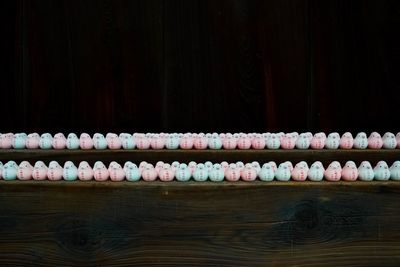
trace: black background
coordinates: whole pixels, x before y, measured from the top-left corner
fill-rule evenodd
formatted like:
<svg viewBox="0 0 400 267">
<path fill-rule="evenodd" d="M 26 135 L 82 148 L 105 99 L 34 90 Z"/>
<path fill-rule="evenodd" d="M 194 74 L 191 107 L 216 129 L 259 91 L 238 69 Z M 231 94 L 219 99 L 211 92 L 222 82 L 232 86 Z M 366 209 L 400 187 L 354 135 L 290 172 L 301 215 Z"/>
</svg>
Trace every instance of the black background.
<svg viewBox="0 0 400 267">
<path fill-rule="evenodd" d="M 0 1 L 0 48 L 1 132 L 92 132 L 187 131 L 233 131 L 345 131 L 398 131 L 400 90 L 400 37 L 400 1 L 364 0 L 263 0 L 143 0 L 139 1 L 119 0 L 36 0 L 16 1 Z"/>
</svg>

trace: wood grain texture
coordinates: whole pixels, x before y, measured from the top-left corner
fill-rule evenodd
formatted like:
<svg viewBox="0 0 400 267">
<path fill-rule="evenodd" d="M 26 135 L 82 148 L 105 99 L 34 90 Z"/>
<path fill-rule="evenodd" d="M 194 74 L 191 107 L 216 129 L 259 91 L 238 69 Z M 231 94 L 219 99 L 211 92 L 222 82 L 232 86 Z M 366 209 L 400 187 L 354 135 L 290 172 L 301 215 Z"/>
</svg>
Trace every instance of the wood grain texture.
<svg viewBox="0 0 400 267">
<path fill-rule="evenodd" d="M 63 162 L 70 160 L 76 163 L 85 160 L 92 164 L 98 160 L 108 163 L 112 161 L 116 161 L 121 163 L 129 160 L 135 162 L 146 161 L 152 163 L 159 161 L 169 162 L 178 161 L 187 163 L 191 161 L 202 162 L 208 161 L 217 162 L 225 161 L 232 162 L 241 161 L 245 162 L 258 161 L 262 163 L 270 161 L 280 162 L 289 161 L 296 163 L 300 161 L 305 161 L 310 164 L 316 161 L 320 161 L 326 165 L 335 160 L 343 164 L 350 160 L 354 161 L 358 164 L 365 160 L 367 160 L 374 164 L 381 160 L 385 160 L 388 164 L 392 164 L 395 160 L 400 160 L 400 150 L 373 149 L 361 150 L 357 149 L 347 150 L 247 150 L 148 150 L 42 150 L 38 149 L 26 150 L 4 149 L 0 151 L 0 161 L 5 162 L 9 160 L 21 161 L 23 160 L 34 161 L 41 160 L 48 164 L 52 160 Z"/>
<path fill-rule="evenodd" d="M 256 182 L 252 183 L 184 183 L 140 182 L 136 183 L 90 182 L 10 182 L 0 181 L 0 266 L 217 266 L 398 266 L 400 262 L 400 200 L 400 182 L 314 183 L 310 182 L 296 183 L 273 182 L 269 183 Z"/>
</svg>

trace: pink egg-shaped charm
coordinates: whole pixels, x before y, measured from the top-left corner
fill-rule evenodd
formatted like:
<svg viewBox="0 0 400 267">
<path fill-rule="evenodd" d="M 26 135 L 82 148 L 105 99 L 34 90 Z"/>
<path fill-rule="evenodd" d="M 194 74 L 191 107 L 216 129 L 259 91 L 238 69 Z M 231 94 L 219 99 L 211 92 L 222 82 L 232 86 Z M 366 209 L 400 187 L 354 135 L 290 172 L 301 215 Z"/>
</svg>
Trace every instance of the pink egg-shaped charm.
<svg viewBox="0 0 400 267">
<path fill-rule="evenodd" d="M 380 134 L 376 132 L 372 132 L 368 138 L 368 148 L 373 149 L 381 149 L 383 145 L 383 141 Z"/>
<path fill-rule="evenodd" d="M 195 149 L 206 149 L 208 146 L 208 139 L 205 135 L 204 133 L 201 133 L 196 136 L 195 136 L 193 141 L 193 145 Z"/>
<path fill-rule="evenodd" d="M 290 149 L 294 149 L 296 142 L 297 136 L 292 133 L 287 133 L 282 136 L 280 140 L 280 145 L 282 149 L 286 149 L 286 150 Z"/>
<path fill-rule="evenodd" d="M 12 146 L 14 135 L 13 133 L 8 133 L 4 134 L 1 134 L 0 137 L 0 147 L 4 149 L 8 149 L 12 148 Z"/>
<path fill-rule="evenodd" d="M 183 135 L 180 141 L 180 148 L 185 150 L 192 149 L 193 147 L 193 139 L 192 134 L 188 133 L 187 133 Z"/>
<path fill-rule="evenodd" d="M 78 170 L 78 176 L 79 180 L 84 181 L 88 181 L 93 179 L 94 173 L 93 169 L 91 167 L 88 162 L 84 161 L 83 161 L 79 163 Z"/>
<path fill-rule="evenodd" d="M 32 134 L 28 134 L 26 141 L 26 148 L 31 149 L 37 149 L 39 148 L 40 136 L 38 133 L 30 133 Z"/>
<path fill-rule="evenodd" d="M 320 133 L 316 133 L 311 140 L 311 141 L 310 145 L 312 149 L 323 149 L 325 146 L 326 137 L 325 133 L 321 132 Z"/>
<path fill-rule="evenodd" d="M 251 141 L 252 145 L 253 150 L 254 149 L 261 150 L 265 148 L 266 144 L 264 137 L 260 134 L 256 134 Z"/>
<path fill-rule="evenodd" d="M 237 141 L 237 147 L 240 149 L 250 149 L 251 147 L 251 140 L 249 136 L 247 134 L 241 133 Z"/>
<path fill-rule="evenodd" d="M 80 148 L 84 150 L 89 150 L 93 148 L 94 144 L 94 143 L 92 139 L 89 134 L 85 133 L 82 133 L 79 140 L 80 144 Z"/>
<path fill-rule="evenodd" d="M 108 170 L 111 181 L 120 182 L 118 181 L 123 181 L 125 177 L 125 173 L 121 165 L 114 161 L 110 163 Z"/>
<path fill-rule="evenodd" d="M 343 134 L 339 142 L 339 147 L 342 149 L 351 149 L 353 148 L 354 140 L 352 134 L 349 132 L 347 132 Z"/>
<path fill-rule="evenodd" d="M 222 144 L 224 149 L 233 150 L 231 149 L 236 149 L 237 145 L 237 138 L 233 135 L 231 133 L 227 133 L 223 139 L 222 140 Z"/>
<path fill-rule="evenodd" d="M 137 148 L 141 150 L 145 150 L 150 148 L 150 140 L 149 136 L 148 136 L 144 134 L 134 134 L 134 137 Z"/>
<path fill-rule="evenodd" d="M 349 181 L 355 181 L 358 177 L 358 170 L 356 165 L 355 162 L 351 161 L 347 161 L 344 167 L 343 167 L 341 176 L 342 180 Z"/>
<path fill-rule="evenodd" d="M 66 138 L 63 133 L 58 133 L 56 134 L 55 134 L 52 140 L 52 147 L 55 149 L 65 149 L 66 147 Z"/>
<path fill-rule="evenodd" d="M 397 148 L 400 148 L 400 132 L 396 134 L 396 136 Z"/>
<path fill-rule="evenodd" d="M 241 173 L 240 168 L 235 164 L 231 163 L 227 169 L 226 169 L 225 173 L 225 177 L 227 181 L 232 181 L 230 182 L 238 181 L 240 179 Z"/>
<path fill-rule="evenodd" d="M 49 164 L 49 166 L 47 172 L 47 176 L 48 180 L 54 181 L 61 180 L 63 177 L 63 169 L 61 165 L 59 165 L 59 163 L 55 161 L 51 161 Z"/>
<path fill-rule="evenodd" d="M 171 167 L 170 164 L 164 164 L 162 168 L 160 169 L 159 173 L 159 177 L 161 181 L 168 182 L 173 180 L 175 175 L 175 173 Z"/>
<path fill-rule="evenodd" d="M 17 174 L 17 178 L 20 180 L 29 180 L 32 178 L 32 174 L 33 168 L 31 164 L 27 161 L 22 161 L 18 167 Z"/>
<path fill-rule="evenodd" d="M 304 161 L 302 161 L 296 164 L 291 172 L 291 178 L 296 181 L 305 181 L 307 177 L 309 169 L 308 164 Z"/>
<path fill-rule="evenodd" d="M 142 177 L 144 181 L 155 181 L 157 178 L 157 173 L 154 167 L 150 164 L 146 164 L 142 172 Z"/>
<path fill-rule="evenodd" d="M 164 148 L 166 140 L 165 137 L 163 137 L 158 134 L 153 134 L 150 138 L 150 145 L 152 149 L 156 149 L 159 150 Z"/>
<path fill-rule="evenodd" d="M 44 163 L 43 161 L 37 161 L 34 166 L 33 169 L 32 174 L 32 178 L 35 180 L 45 180 L 47 177 L 47 167 Z"/>
<path fill-rule="evenodd" d="M 159 172 L 163 167 L 165 163 L 162 161 L 158 161 L 155 165 L 155 167 L 154 167 L 157 173 L 158 175 L 159 173 Z"/>
<path fill-rule="evenodd" d="M 121 149 L 122 145 L 122 142 L 118 135 L 114 133 L 107 133 L 106 136 L 107 145 L 109 149 L 114 150 Z"/>
<path fill-rule="evenodd" d="M 107 168 L 104 164 L 104 163 L 100 161 L 96 161 L 93 168 L 93 175 L 95 180 L 98 181 L 104 181 L 108 180 L 109 176 L 109 172 Z"/>
<path fill-rule="evenodd" d="M 243 181 L 254 181 L 257 177 L 257 170 L 251 165 L 253 164 L 247 163 L 244 168 L 240 171 L 240 175 Z"/>
<path fill-rule="evenodd" d="M 340 163 L 337 161 L 333 161 L 328 167 L 325 171 L 324 174 L 325 179 L 329 181 L 338 181 L 341 179 L 341 175 L 342 169 Z"/>
</svg>

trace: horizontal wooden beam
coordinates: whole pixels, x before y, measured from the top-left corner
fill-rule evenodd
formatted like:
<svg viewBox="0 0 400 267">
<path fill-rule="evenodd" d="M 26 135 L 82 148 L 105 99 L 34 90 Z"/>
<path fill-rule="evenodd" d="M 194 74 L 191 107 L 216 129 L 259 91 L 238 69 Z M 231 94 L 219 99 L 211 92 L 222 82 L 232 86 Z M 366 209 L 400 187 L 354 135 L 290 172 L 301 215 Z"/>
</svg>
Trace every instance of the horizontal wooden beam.
<svg viewBox="0 0 400 267">
<path fill-rule="evenodd" d="M 299 182 L 273 182 L 269 183 L 255 182 L 220 183 L 140 182 L 78 182 L 0 181 L 0 266 L 64 266 L 68 265 L 83 266 L 290 266 L 400 266 L 400 182 Z"/>
<path fill-rule="evenodd" d="M 326 164 L 334 160 L 340 161 L 343 165 L 348 160 L 353 160 L 358 164 L 364 160 L 369 160 L 373 165 L 380 160 L 386 160 L 389 164 L 396 160 L 400 160 L 400 149 L 392 150 L 374 150 L 370 149 L 364 150 L 359 150 L 355 149 L 349 150 L 41 150 L 0 150 L 0 161 L 4 161 L 13 160 L 17 161 L 28 160 L 33 161 L 42 160 L 47 163 L 52 160 L 56 160 L 62 162 L 69 160 L 76 162 L 84 160 L 88 161 L 93 164 L 95 161 L 100 160 L 106 163 L 113 161 L 124 162 L 129 160 L 135 162 L 145 161 L 153 163 L 160 160 L 167 162 L 177 161 L 184 162 L 194 161 L 201 162 L 207 161 L 218 162 L 224 161 L 233 162 L 239 161 L 248 162 L 254 161 L 265 162 L 271 161 L 282 162 L 288 160 L 293 162 L 304 161 L 311 163 L 318 160 Z"/>
</svg>

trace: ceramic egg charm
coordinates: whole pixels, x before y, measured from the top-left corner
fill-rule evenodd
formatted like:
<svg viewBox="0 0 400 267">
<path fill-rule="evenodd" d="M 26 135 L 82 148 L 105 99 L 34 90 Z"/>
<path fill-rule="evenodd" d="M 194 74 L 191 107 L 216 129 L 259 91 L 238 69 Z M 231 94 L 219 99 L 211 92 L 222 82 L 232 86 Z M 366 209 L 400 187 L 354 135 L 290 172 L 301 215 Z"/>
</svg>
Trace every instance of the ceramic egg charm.
<svg viewBox="0 0 400 267">
<path fill-rule="evenodd" d="M 397 147 L 397 143 L 396 138 L 394 134 L 389 132 L 387 132 L 383 135 L 382 140 L 383 144 L 383 148 L 388 149 L 395 149 Z"/>
<path fill-rule="evenodd" d="M 196 168 L 193 173 L 193 178 L 194 180 L 199 182 L 206 181 L 208 178 L 208 170 L 204 164 L 200 163 L 198 164 L 197 164 Z"/>
<path fill-rule="evenodd" d="M 47 167 L 43 161 L 37 161 L 34 166 L 33 169 L 32 174 L 32 178 L 35 180 L 45 180 L 47 177 Z"/>
<path fill-rule="evenodd" d="M 209 148 L 214 150 L 218 150 L 222 148 L 222 141 L 220 137 L 217 133 L 213 133 L 209 139 L 208 137 L 208 146 Z"/>
<path fill-rule="evenodd" d="M 89 150 L 93 148 L 94 144 L 93 140 L 92 139 L 89 134 L 85 133 L 83 133 L 80 135 L 79 144 L 81 149 L 84 150 Z"/>
<path fill-rule="evenodd" d="M 296 142 L 296 148 L 299 149 L 307 149 L 309 148 L 311 144 L 311 140 L 309 134 L 307 133 L 301 133 L 297 139 Z"/>
<path fill-rule="evenodd" d="M 116 182 L 123 181 L 125 177 L 125 173 L 121 165 L 118 163 L 114 161 L 109 164 L 109 167 L 108 169 L 110 180 Z"/>
<path fill-rule="evenodd" d="M 5 164 L 4 164 L 2 172 L 2 176 L 4 180 L 14 180 L 17 178 L 18 166 L 15 161 L 9 161 Z"/>
<path fill-rule="evenodd" d="M 397 148 L 400 148 L 400 132 L 396 134 L 396 136 Z"/>
<path fill-rule="evenodd" d="M 175 173 L 172 168 L 170 164 L 166 163 L 165 163 L 160 170 L 158 175 L 160 180 L 164 182 L 168 182 L 173 180 L 175 175 Z"/>
<path fill-rule="evenodd" d="M 349 132 L 347 132 L 343 134 L 339 142 L 339 147 L 342 149 L 352 149 L 354 141 L 351 133 Z"/>
<path fill-rule="evenodd" d="M 320 161 L 316 161 L 311 165 L 307 176 L 310 181 L 322 181 L 323 179 L 325 170 L 321 162 Z"/>
<path fill-rule="evenodd" d="M 300 161 L 302 162 L 297 163 L 293 169 L 291 173 L 291 178 L 295 181 L 305 181 L 307 177 L 309 169 L 307 163 L 304 161 Z"/>
<path fill-rule="evenodd" d="M 76 166 L 75 166 L 73 162 L 69 161 L 66 161 L 63 168 L 63 179 L 67 181 L 73 181 L 77 179 L 78 177 L 78 170 Z"/>
<path fill-rule="evenodd" d="M 151 164 L 146 164 L 143 170 L 142 171 L 142 177 L 144 181 L 155 181 L 157 178 L 157 173 L 153 165 Z"/>
<path fill-rule="evenodd" d="M 354 148 L 359 149 L 366 149 L 368 147 L 368 143 L 367 136 L 365 132 L 361 132 L 357 134 L 354 140 L 354 145 L 353 143 Z"/>
<path fill-rule="evenodd" d="M 280 145 L 280 138 L 278 134 L 272 133 L 271 133 L 267 139 L 266 142 L 266 147 L 269 149 L 274 149 L 272 150 L 279 149 Z"/>
<path fill-rule="evenodd" d="M 52 142 L 52 147 L 55 149 L 65 149 L 66 145 L 66 138 L 63 133 L 59 133 L 55 134 L 53 139 Z"/>
<path fill-rule="evenodd" d="M 392 180 L 396 180 L 396 181 L 400 180 L 400 161 L 395 161 L 392 165 L 389 170 L 390 170 L 390 179 Z"/>
<path fill-rule="evenodd" d="M 374 171 L 369 161 L 363 161 L 360 165 L 358 169 L 358 179 L 364 181 L 372 181 L 374 178 Z"/>
<path fill-rule="evenodd" d="M 12 143 L 12 147 L 15 149 L 24 149 L 26 146 L 27 135 L 24 133 L 18 133 L 14 135 Z"/>
<path fill-rule="evenodd" d="M 180 164 L 178 161 L 175 161 L 171 163 L 171 167 L 174 172 L 179 168 Z"/>
<path fill-rule="evenodd" d="M 325 179 L 329 181 L 338 181 L 341 179 L 341 175 L 342 169 L 340 163 L 337 161 L 333 161 L 328 167 L 325 171 L 324 174 Z"/>
<path fill-rule="evenodd" d="M 179 148 L 180 140 L 179 135 L 176 133 L 172 133 L 174 134 L 170 134 L 167 136 L 165 145 L 167 149 L 177 149 Z"/>
<path fill-rule="evenodd" d="M 294 148 L 296 144 L 297 137 L 296 133 L 287 133 L 282 136 L 280 141 L 280 145 L 282 149 L 294 149 Z"/>
<path fill-rule="evenodd" d="M 325 148 L 330 149 L 337 149 L 339 148 L 340 136 L 337 132 L 333 132 L 335 133 L 330 133 L 327 138 L 325 142 Z"/>
<path fill-rule="evenodd" d="M 197 164 L 196 162 L 192 161 L 190 162 L 189 162 L 188 166 L 191 173 L 193 175 L 194 172 L 196 168 Z"/>
<path fill-rule="evenodd" d="M 135 141 L 132 135 L 128 133 L 121 133 L 119 136 L 120 141 L 121 139 L 122 148 L 126 150 L 130 150 L 135 148 L 135 145 L 136 147 Z"/>
<path fill-rule="evenodd" d="M 237 145 L 237 140 L 235 136 L 230 133 L 227 133 L 222 141 L 223 147 L 224 149 L 233 150 L 231 149 L 236 149 Z"/>
<path fill-rule="evenodd" d="M 114 150 L 121 149 L 122 145 L 122 143 L 118 135 L 114 133 L 107 133 L 106 136 L 107 145 L 109 149 Z M 122 167 L 121 168 L 122 170 Z"/>
<path fill-rule="evenodd" d="M 372 132 L 368 138 L 368 148 L 373 149 L 381 149 L 383 145 L 383 141 L 380 134 L 376 132 Z"/>
<path fill-rule="evenodd" d="M 22 161 L 19 166 L 18 169 L 17 174 L 17 178 L 20 180 L 29 180 L 32 178 L 32 174 L 33 168 L 31 164 L 27 161 Z"/>
<path fill-rule="evenodd" d="M 128 181 L 139 181 L 141 176 L 141 172 L 137 165 L 129 161 L 127 161 L 124 165 L 124 170 L 127 182 Z"/>
<path fill-rule="evenodd" d="M 213 166 L 211 170 L 209 172 L 209 179 L 214 182 L 220 182 L 224 180 L 224 169 L 221 164 L 215 163 L 217 164 L 213 164 Z"/>
<path fill-rule="evenodd" d="M 51 134 L 49 133 L 44 133 L 43 135 L 42 133 L 39 143 L 39 147 L 42 149 L 50 149 L 52 148 L 52 144 L 53 138 Z"/>
<path fill-rule="evenodd" d="M 186 150 L 192 149 L 193 147 L 193 138 L 191 133 L 185 133 L 181 139 L 180 140 L 180 148 Z"/>
<path fill-rule="evenodd" d="M 243 181 L 254 181 L 257 177 L 257 172 L 256 170 L 251 164 L 247 163 L 241 171 L 241 177 Z"/>
<path fill-rule="evenodd" d="M 275 173 L 275 176 L 276 180 L 281 181 L 289 181 L 291 177 L 291 170 L 290 165 L 286 162 L 280 164 L 279 165 Z"/>
<path fill-rule="evenodd" d="M 87 161 L 81 161 L 78 166 L 78 176 L 79 180 L 84 181 L 88 181 L 93 179 L 93 174 L 94 176 L 93 170 Z"/>
<path fill-rule="evenodd" d="M 342 170 L 342 180 L 349 181 L 355 181 L 358 177 L 358 170 L 356 165 L 354 161 L 347 161 L 345 165 Z"/>
<path fill-rule="evenodd" d="M 388 166 L 386 162 L 384 161 L 379 161 L 375 167 L 374 170 L 374 176 L 375 180 L 384 181 L 389 180 L 390 176 L 390 171 Z"/>
<path fill-rule="evenodd" d="M 70 133 L 67 137 L 66 146 L 68 149 L 73 150 L 78 149 L 79 147 L 79 139 L 76 134 L 72 133 Z"/>
<path fill-rule="evenodd" d="M 260 150 L 265 148 L 266 144 L 264 137 L 260 134 L 256 134 L 253 138 L 251 142 L 252 142 L 252 148 L 255 149 Z"/>
<path fill-rule="evenodd" d="M 55 161 L 51 161 L 47 170 L 47 178 L 52 181 L 61 180 L 63 176 L 63 169 L 59 164 L 59 163 Z"/>
<path fill-rule="evenodd" d="M 150 146 L 152 149 L 156 149 L 159 150 L 164 148 L 165 144 L 165 138 L 160 136 L 159 134 L 153 134 L 150 138 Z"/>
<path fill-rule="evenodd" d="M 193 144 L 195 149 L 206 149 L 208 146 L 208 139 L 205 135 L 204 133 L 201 133 L 194 137 L 194 139 Z"/>
<path fill-rule="evenodd" d="M 39 134 L 35 133 L 30 133 L 32 134 L 28 134 L 26 141 L 26 148 L 31 149 L 35 149 L 39 148 L 40 137 Z"/>
<path fill-rule="evenodd" d="M 96 161 L 93 167 L 93 175 L 95 180 L 98 181 L 104 181 L 108 180 L 109 176 L 109 172 L 107 168 L 103 162 L 100 161 Z"/>
<path fill-rule="evenodd" d="M 247 134 L 241 133 L 238 138 L 237 141 L 237 147 L 240 149 L 250 149 L 251 147 L 251 140 Z"/>
<path fill-rule="evenodd" d="M 187 164 L 183 163 L 181 164 L 179 164 L 179 165 L 175 172 L 175 178 L 179 181 L 185 182 L 186 181 L 190 180 L 191 176 L 191 172 L 188 167 Z"/>
<path fill-rule="evenodd" d="M 275 176 L 275 172 L 273 167 L 271 163 L 264 163 L 258 174 L 259 179 L 263 181 L 271 181 L 273 180 Z"/>
<path fill-rule="evenodd" d="M 225 176 L 226 180 L 231 182 L 238 181 L 240 178 L 240 168 L 236 165 L 238 164 L 231 163 L 225 171 Z"/>
<path fill-rule="evenodd" d="M 12 147 L 14 135 L 13 133 L 9 133 L 5 134 L 0 134 L 0 147 L 4 149 L 10 149 Z"/>
<path fill-rule="evenodd" d="M 107 141 L 103 134 L 99 133 L 95 133 L 93 136 L 93 145 L 96 150 L 102 150 L 107 149 L 108 146 Z"/>
<path fill-rule="evenodd" d="M 326 137 L 325 133 L 321 132 L 320 133 L 316 133 L 311 140 L 310 145 L 312 149 L 323 149 L 325 147 Z"/>
<path fill-rule="evenodd" d="M 141 133 L 139 134 L 135 134 L 133 135 L 136 145 L 137 148 L 141 150 L 145 150 L 150 148 L 150 140 L 149 136 L 144 135 L 146 134 Z"/>
</svg>

